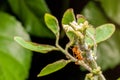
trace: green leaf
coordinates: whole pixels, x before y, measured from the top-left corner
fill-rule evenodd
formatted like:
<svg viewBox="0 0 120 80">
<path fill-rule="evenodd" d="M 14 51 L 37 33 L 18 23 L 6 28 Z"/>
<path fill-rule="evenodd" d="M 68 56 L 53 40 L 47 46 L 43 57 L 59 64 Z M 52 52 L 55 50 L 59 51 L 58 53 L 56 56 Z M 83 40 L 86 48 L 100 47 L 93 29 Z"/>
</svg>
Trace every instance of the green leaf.
<svg viewBox="0 0 120 80">
<path fill-rule="evenodd" d="M 47 45 L 39 44 L 28 41 L 26 41 L 20 37 L 16 37 L 14 38 L 15 40 L 16 41 L 22 46 L 25 48 L 30 49 L 30 50 L 42 53 L 48 53 L 48 52 L 53 50 L 57 50 L 59 49 L 53 46 L 49 45 Z"/>
<path fill-rule="evenodd" d="M 70 42 L 74 40 L 76 36 L 76 34 L 74 30 L 71 26 L 67 25 L 63 25 L 64 30 L 66 34 L 70 41 Z"/>
<path fill-rule="evenodd" d="M 20 20 L 21 20 L 27 31 L 31 34 L 35 36 L 42 37 L 54 38 L 55 37 L 51 31 L 46 27 L 44 21 L 44 16 L 43 18 L 44 14 L 42 13 L 40 13 L 40 11 L 39 12 L 40 14 L 38 15 L 41 17 L 39 17 L 35 14 L 34 13 L 33 8 L 31 11 L 31 8 L 29 6 L 31 6 L 30 3 L 28 7 L 28 4 L 26 0 L 25 1 L 23 0 L 8 0 L 11 8 L 13 12 L 14 13 L 15 13 Z M 35 1 L 35 2 L 33 1 L 32 1 L 34 5 L 36 5 L 39 3 L 36 4 L 36 1 L 36 0 Z M 42 8 L 44 7 L 40 7 L 45 10 L 46 10 L 46 7 Z M 35 6 L 33 7 L 37 9 L 37 8 L 39 7 Z M 48 12 L 50 11 L 44 11 L 44 13 Z M 44 3 L 41 5 L 46 5 Z M 40 4 L 42 3 L 38 4 L 41 6 Z M 38 9 L 39 10 L 40 10 L 42 9 Z"/>
<path fill-rule="evenodd" d="M 97 43 L 100 43 L 101 41 L 105 41 L 106 39 L 110 38 L 115 31 L 115 26 L 113 24 L 105 24 L 100 26 L 96 28 L 96 30 L 95 30 L 95 39 Z M 93 41 L 90 38 L 86 37 L 86 43 L 88 43 L 89 45 L 93 45 Z M 92 36 L 94 36 L 94 34 L 90 32 L 91 30 L 86 30 L 89 31 L 90 33 L 91 33 Z M 93 31 L 93 30 L 92 30 Z M 88 34 L 89 35 L 89 34 Z"/>
<path fill-rule="evenodd" d="M 110 38 L 115 31 L 115 25 L 111 24 L 105 24 L 103 25 L 102 25 L 96 28 L 96 39 L 97 43 L 98 43 L 107 39 Z"/>
<path fill-rule="evenodd" d="M 30 40 L 29 36 L 25 31 L 20 23 L 20 22 L 17 21 L 14 17 L 2 12 L 0 12 L 0 80 L 23 80 L 27 79 L 29 72 L 30 65 L 31 59 L 32 56 L 30 51 L 25 49 L 16 43 L 13 38 L 15 37 L 13 36 L 20 36 L 25 39 L 28 40 Z"/>
<path fill-rule="evenodd" d="M 102 7 L 104 10 L 106 14 L 109 18 L 115 22 L 120 25 L 120 0 L 99 0 L 100 4 L 101 2 Z"/>
<path fill-rule="evenodd" d="M 38 75 L 38 77 L 44 76 L 50 74 L 59 70 L 66 66 L 70 61 L 64 60 L 63 59 L 58 61 L 57 61 L 51 64 L 49 64 L 41 70 L 41 71 Z"/>
<path fill-rule="evenodd" d="M 120 35 L 120 31 L 118 30 L 116 30 L 112 37 L 109 39 L 103 42 L 98 45 L 98 49 L 97 53 L 98 59 L 97 58 L 98 66 L 99 64 L 102 68 L 102 70 L 111 69 L 120 64 L 120 44 L 119 46 L 120 42 L 120 37 L 119 39 Z"/>
<path fill-rule="evenodd" d="M 66 11 L 65 12 L 62 19 L 62 25 L 64 25 L 68 24 L 73 21 L 76 21 L 75 18 L 74 14 L 73 9 L 69 9 Z"/>
<path fill-rule="evenodd" d="M 78 24 L 83 23 L 84 23 L 86 19 L 85 18 L 83 15 L 77 14 L 77 22 Z"/>
<path fill-rule="evenodd" d="M 88 35 L 90 34 L 91 35 L 94 37 L 95 36 L 95 28 L 92 27 L 90 27 L 86 29 L 86 33 L 87 35 L 85 36 L 85 41 L 87 44 L 92 46 L 94 43 L 93 43 L 93 40 L 90 38 L 90 36 L 88 37 Z M 89 34 L 88 33 L 89 33 Z"/>
<path fill-rule="evenodd" d="M 76 34 L 72 31 L 68 31 L 67 33 L 66 31 L 66 34 L 68 37 L 70 41 L 72 41 L 76 38 Z"/>
<path fill-rule="evenodd" d="M 75 21 L 76 21 L 75 18 L 74 14 L 73 9 L 69 9 L 67 10 L 66 10 L 63 16 L 62 20 L 62 24 L 64 31 L 65 29 L 66 34 L 70 40 L 71 41 L 73 41 L 75 34 L 74 32 L 70 30 L 71 31 L 68 31 L 70 27 L 71 29 L 73 28 L 69 26 L 70 22 Z M 65 28 L 65 26 L 66 26 L 66 27 Z M 66 29 L 67 29 L 67 30 L 66 31 Z"/>
<path fill-rule="evenodd" d="M 97 6 L 94 2 L 90 1 L 85 7 L 82 12 L 82 13 L 86 18 L 89 22 L 91 24 L 95 26 L 96 28 L 96 26 L 100 26 L 102 24 L 107 23 L 107 20 L 103 13 L 98 6 L 98 4 Z"/>
<path fill-rule="evenodd" d="M 57 36 L 59 33 L 59 28 L 58 21 L 55 17 L 50 14 L 46 13 L 45 16 L 45 22 L 48 28 Z"/>
<path fill-rule="evenodd" d="M 45 1 L 46 0 L 33 0 L 35 1 L 31 0 L 25 0 L 26 5 L 27 5 L 32 12 L 39 18 L 44 20 L 44 17 L 42 17 L 46 14 L 44 13 L 49 13 L 50 11 Z"/>
<path fill-rule="evenodd" d="M 116 79 L 119 80 L 120 80 L 120 78 Z"/>
<path fill-rule="evenodd" d="M 97 61 L 100 67 L 101 65 L 102 69 L 103 70 L 107 70 L 105 69 L 113 68 L 119 64 L 120 64 L 120 57 L 119 59 L 120 53 L 120 48 L 119 43 L 120 45 L 120 38 L 119 40 L 120 34 L 120 32 L 117 28 L 115 32 L 112 37 L 107 40 L 103 42 L 98 45 L 98 50 L 97 54 L 98 58 Z M 107 19 L 105 15 L 102 10 L 98 7 L 98 5 L 93 2 L 89 2 L 85 8 L 83 10 L 84 15 L 88 20 L 90 23 L 91 24 L 95 25 L 93 26 L 98 26 L 107 22 L 108 23 Z M 113 4 L 113 1 L 109 1 L 112 3 L 111 7 L 112 6 L 116 4 Z M 110 9 L 108 10 L 113 10 L 113 11 L 117 9 L 117 8 L 115 9 Z M 104 2 L 106 2 L 106 0 L 102 0 Z M 109 4 L 110 3 L 106 3 L 105 5 Z M 116 17 L 116 16 L 113 15 L 113 17 Z M 106 6 L 106 10 L 108 9 Z M 117 17 L 119 20 L 120 18 Z M 114 3 L 116 2 L 116 0 L 115 1 Z M 100 1 L 102 1 L 100 0 L 98 0 Z M 117 4 L 119 4 L 118 2 Z"/>
</svg>

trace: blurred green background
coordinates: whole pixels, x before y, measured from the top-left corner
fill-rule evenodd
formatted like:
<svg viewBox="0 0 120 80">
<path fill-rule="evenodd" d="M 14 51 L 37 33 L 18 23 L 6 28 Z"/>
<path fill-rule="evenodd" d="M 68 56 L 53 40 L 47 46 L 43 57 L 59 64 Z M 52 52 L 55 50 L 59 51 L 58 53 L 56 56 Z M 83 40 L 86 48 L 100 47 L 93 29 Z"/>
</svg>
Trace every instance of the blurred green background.
<svg viewBox="0 0 120 80">
<path fill-rule="evenodd" d="M 45 44 L 50 44 L 54 45 L 55 37 L 51 31 L 47 28 L 44 22 L 44 14 L 46 13 L 50 13 L 55 16 L 56 16 L 59 21 L 59 23 L 61 23 L 62 16 L 65 10 L 69 8 L 73 8 L 75 13 L 76 14 L 80 14 L 84 15 L 91 25 L 95 26 L 96 27 L 105 23 L 112 23 L 116 25 L 116 31 L 112 37 L 106 41 L 99 44 L 98 45 L 98 61 L 97 59 L 98 64 L 102 67 L 103 73 L 107 79 L 108 80 L 115 80 L 119 77 L 120 77 L 120 28 L 120 0 L 0 0 L 0 80 L 84 80 L 84 75 L 89 72 L 79 69 L 81 68 L 73 63 L 68 64 L 65 68 L 47 76 L 37 78 L 37 74 L 39 73 L 42 68 L 48 64 L 65 57 L 61 52 L 57 52 L 53 51 L 48 54 L 42 54 L 30 51 L 25 49 L 18 44 L 13 40 L 14 36 L 20 36 L 24 38 L 26 40 L 30 40 L 34 42 Z M 61 31 L 61 36 L 60 43 L 63 48 L 68 41 L 68 40 L 60 24 Z"/>
</svg>

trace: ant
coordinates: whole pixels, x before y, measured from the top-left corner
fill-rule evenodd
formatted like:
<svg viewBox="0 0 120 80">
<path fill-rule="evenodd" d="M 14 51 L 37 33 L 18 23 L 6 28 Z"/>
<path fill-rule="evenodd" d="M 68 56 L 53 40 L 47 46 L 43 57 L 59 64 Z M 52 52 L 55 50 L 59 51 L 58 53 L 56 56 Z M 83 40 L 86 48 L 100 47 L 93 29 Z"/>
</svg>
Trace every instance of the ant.
<svg viewBox="0 0 120 80">
<path fill-rule="evenodd" d="M 73 53 L 78 60 L 83 60 L 82 54 L 81 51 L 80 51 L 78 46 L 74 46 L 72 49 Z"/>
</svg>

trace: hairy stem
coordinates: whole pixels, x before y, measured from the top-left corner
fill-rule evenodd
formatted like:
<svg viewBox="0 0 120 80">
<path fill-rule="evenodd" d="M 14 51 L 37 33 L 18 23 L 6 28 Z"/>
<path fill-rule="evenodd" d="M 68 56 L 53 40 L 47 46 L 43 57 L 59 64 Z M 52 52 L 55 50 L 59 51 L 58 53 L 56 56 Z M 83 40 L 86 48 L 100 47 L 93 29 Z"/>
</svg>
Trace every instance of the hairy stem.
<svg viewBox="0 0 120 80">
<path fill-rule="evenodd" d="M 59 44 L 59 34 L 56 38 L 56 46 L 59 50 L 60 48 L 61 53 L 62 52 L 67 56 L 74 62 L 78 60 L 76 59 L 71 55 L 70 54 L 68 51 L 63 49 Z"/>
<path fill-rule="evenodd" d="M 94 59 L 92 60 L 91 61 L 91 66 L 92 64 L 91 68 L 92 66 L 92 70 L 97 69 L 99 67 Z M 100 69 L 100 73 L 98 75 L 100 79 L 101 80 L 106 80 L 101 71 Z M 91 73 L 92 73 L 92 72 L 91 71 Z"/>
<path fill-rule="evenodd" d="M 93 70 L 98 68 L 98 66 L 94 58 L 93 57 L 91 61 L 90 59 L 91 65 L 92 66 L 87 65 L 83 60 L 79 60 L 74 57 L 68 52 L 68 47 L 72 44 L 70 43 L 68 44 L 64 50 L 59 44 L 59 33 L 56 37 L 56 43 L 55 44 L 57 48 L 67 56 L 67 58 L 73 62 L 77 62 L 77 64 L 82 66 L 87 70 L 92 73 L 94 72 L 92 72 Z M 98 75 L 100 79 L 101 80 L 106 80 L 102 73 L 99 73 Z M 85 50 L 89 52 L 91 50 L 89 50 L 84 47 Z M 95 42 L 94 47 L 96 47 L 96 43 Z"/>
<path fill-rule="evenodd" d="M 75 58 L 66 50 L 63 49 L 59 44 L 59 37 L 57 35 L 56 42 L 56 46 L 59 50 L 60 48 L 60 51 L 64 53 L 68 58 L 69 59 L 74 62 L 77 62 L 78 61 L 78 65 L 81 65 L 82 66 L 87 70 L 91 72 L 92 69 L 86 64 L 82 61 L 79 61 Z"/>
<path fill-rule="evenodd" d="M 101 80 L 106 80 L 102 73 L 100 74 L 99 75 Z"/>
</svg>

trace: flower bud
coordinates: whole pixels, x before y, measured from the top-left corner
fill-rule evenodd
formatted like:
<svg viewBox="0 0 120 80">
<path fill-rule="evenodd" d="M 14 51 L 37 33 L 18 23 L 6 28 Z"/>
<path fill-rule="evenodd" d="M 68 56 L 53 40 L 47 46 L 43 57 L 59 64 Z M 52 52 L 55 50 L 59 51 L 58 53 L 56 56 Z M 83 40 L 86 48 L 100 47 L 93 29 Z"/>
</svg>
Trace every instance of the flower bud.
<svg viewBox="0 0 120 80">
<path fill-rule="evenodd" d="M 66 32 L 70 31 L 74 31 L 74 30 L 71 26 L 67 25 L 63 25 L 63 27 L 65 31 Z"/>
<path fill-rule="evenodd" d="M 77 22 L 74 21 L 70 23 L 71 27 L 73 27 L 73 29 L 77 31 L 82 29 L 82 24 L 83 26 L 82 22 L 79 26 Z"/>
</svg>

